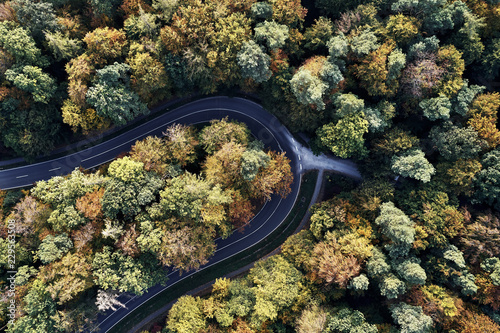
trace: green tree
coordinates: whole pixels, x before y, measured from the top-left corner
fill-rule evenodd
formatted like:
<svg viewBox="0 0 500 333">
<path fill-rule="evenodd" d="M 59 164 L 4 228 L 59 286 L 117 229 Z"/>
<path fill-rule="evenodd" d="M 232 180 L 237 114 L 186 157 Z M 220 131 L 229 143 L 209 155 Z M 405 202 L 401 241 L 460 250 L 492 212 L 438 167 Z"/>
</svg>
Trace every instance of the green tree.
<svg viewBox="0 0 500 333">
<path fill-rule="evenodd" d="M 371 52 L 375 50 L 381 46 L 377 42 L 377 38 L 374 32 L 369 29 L 364 29 L 359 35 L 352 37 L 350 44 L 350 48 L 355 55 L 359 57 L 366 56 Z"/>
<path fill-rule="evenodd" d="M 126 157 L 121 158 L 114 161 L 110 164 L 108 170 L 108 174 L 112 177 L 120 180 L 124 182 L 138 182 L 144 178 L 144 174 L 143 163 L 135 161 L 126 156 Z"/>
<path fill-rule="evenodd" d="M 500 188 L 498 184 L 500 180 L 500 150 L 496 149 L 486 154 L 481 161 L 482 169 L 476 176 L 475 183 L 476 192 L 475 190 L 474 197 L 477 202 L 483 202 L 497 209 L 500 209 Z"/>
<path fill-rule="evenodd" d="M 36 45 L 34 40 L 26 29 L 15 25 L 7 21 L 0 22 L 0 44 L 4 50 L 14 57 L 18 65 L 37 65 L 44 68 L 47 64 L 46 59 L 42 57 L 40 49 Z"/>
<path fill-rule="evenodd" d="M 265 43 L 269 49 L 273 50 L 276 49 L 281 48 L 285 45 L 285 41 L 289 38 L 289 28 L 285 25 L 279 24 L 274 21 L 264 21 L 266 22 L 256 24 L 255 30 L 255 38 L 257 41 Z"/>
<path fill-rule="evenodd" d="M 326 17 L 321 16 L 317 19 L 315 19 L 314 24 L 310 27 L 306 28 L 304 35 L 305 42 L 304 47 L 313 51 L 320 51 L 327 50 L 327 44 L 333 35 L 334 29 L 332 21 Z"/>
<path fill-rule="evenodd" d="M 82 217 L 72 204 L 63 208 L 62 207 L 53 211 L 52 212 L 47 220 L 48 223 L 52 225 L 52 227 L 56 232 L 69 231 L 85 223 L 86 220 L 83 216 Z"/>
<path fill-rule="evenodd" d="M 48 49 L 51 51 L 56 61 L 69 60 L 76 57 L 80 53 L 81 47 L 81 42 L 77 39 L 73 39 L 57 31 L 52 33 L 47 31 L 44 34 Z"/>
<path fill-rule="evenodd" d="M 18 88 L 31 94 L 35 102 L 39 102 L 47 104 L 53 96 L 56 90 L 56 81 L 49 75 L 43 72 L 41 68 L 34 66 L 25 66 L 21 68 L 8 69 L 5 73 L 6 79 L 10 81 Z"/>
<path fill-rule="evenodd" d="M 431 331 L 433 324 L 432 318 L 424 314 L 420 306 L 413 306 L 402 302 L 392 306 L 390 309 L 392 314 L 393 319 L 397 324 L 401 326 L 401 333 L 426 333 Z"/>
<path fill-rule="evenodd" d="M 323 100 L 323 97 L 328 87 L 329 86 L 318 77 L 313 75 L 308 69 L 300 68 L 294 75 L 290 82 L 291 88 L 299 103 L 306 104 L 310 104 L 315 105 L 317 109 L 322 110 L 325 108 L 325 104 Z"/>
<path fill-rule="evenodd" d="M 393 157 L 391 167 L 394 172 L 404 177 L 408 177 L 416 179 L 421 181 L 425 183 L 430 181 L 431 177 L 435 172 L 433 165 L 425 158 L 425 154 L 420 150 L 410 150 L 402 155 Z"/>
<path fill-rule="evenodd" d="M 48 203 L 55 207 L 60 206 L 58 205 L 66 206 L 75 204 L 78 198 L 93 190 L 96 185 L 102 184 L 106 179 L 99 174 L 95 173 L 87 175 L 78 169 L 76 169 L 69 175 L 64 177 L 60 176 L 53 177 L 46 181 L 39 181 L 31 191 L 33 196 L 42 200 L 43 202 Z"/>
<path fill-rule="evenodd" d="M 33 284 L 27 294 L 23 299 L 25 304 L 24 311 L 26 311 L 26 315 L 21 317 L 16 320 L 13 326 L 9 328 L 9 332 L 16 333 L 33 333 L 37 332 L 58 333 L 63 331 L 56 328 L 56 323 L 54 319 L 57 310 L 55 302 L 52 299 L 43 282 L 37 279 Z"/>
<path fill-rule="evenodd" d="M 244 78 L 251 77 L 255 82 L 260 83 L 266 81 L 271 77 L 272 73 L 269 68 L 270 62 L 270 58 L 259 45 L 251 40 L 244 43 L 241 49 L 238 53 L 237 58 L 238 64 L 241 69 L 241 73 Z"/>
<path fill-rule="evenodd" d="M 440 119 L 449 119 L 452 105 L 448 97 L 444 95 L 440 95 L 439 97 L 428 99 L 423 100 L 418 104 L 423 111 L 423 115 L 430 120 L 433 121 Z"/>
<path fill-rule="evenodd" d="M 468 159 L 476 157 L 478 154 L 488 146 L 486 142 L 478 137 L 478 133 L 471 127 L 461 128 L 450 124 L 446 124 L 442 128 L 436 127 L 431 130 L 430 137 L 435 146 L 443 157 L 448 160 Z"/>
<path fill-rule="evenodd" d="M 102 206 L 102 210 L 105 216 L 113 219 L 122 216 L 126 219 L 130 219 L 139 213 L 143 207 L 151 203 L 164 185 L 164 181 L 156 174 L 143 172 L 143 175 L 137 175 L 136 181 L 124 181 L 119 178 L 115 178 L 109 181 L 101 201 Z M 130 177 L 130 174 L 126 175 L 124 173 L 123 177 Z M 142 169 L 142 162 L 134 162 L 140 164 Z"/>
<path fill-rule="evenodd" d="M 178 333 L 186 333 L 197 332 L 200 330 L 205 328 L 207 324 L 203 312 L 203 301 L 198 297 L 195 298 L 189 295 L 180 297 L 176 303 L 174 304 L 169 312 L 166 324 L 169 330 Z"/>
<path fill-rule="evenodd" d="M 252 181 L 256 177 L 258 173 L 261 168 L 266 168 L 270 161 L 270 157 L 265 152 L 258 148 L 262 147 L 256 147 L 256 149 L 247 149 L 241 156 L 241 173 L 243 177 L 246 181 Z"/>
<path fill-rule="evenodd" d="M 390 239 L 391 239 L 392 243 L 389 247 L 391 257 L 404 256 L 408 254 L 415 239 L 415 235 L 414 222 L 401 210 L 396 207 L 393 202 L 386 202 L 380 206 L 380 215 L 376 218 L 375 223 L 381 227 L 382 233 Z"/>
<path fill-rule="evenodd" d="M 357 310 L 353 310 L 347 307 L 345 307 L 338 310 L 333 314 L 328 316 L 327 323 L 327 329 L 323 332 L 332 333 L 347 333 L 356 332 L 375 333 L 379 331 L 376 326 L 367 322 L 363 313 Z"/>
<path fill-rule="evenodd" d="M 251 11 L 252 15 L 258 19 L 263 19 L 265 20 L 271 18 L 271 17 L 273 13 L 273 7 L 270 3 L 264 2 L 255 2 L 257 3 L 253 3 L 251 7 Z"/>
<path fill-rule="evenodd" d="M 355 157 L 359 158 L 364 156 L 367 154 L 367 150 L 364 145 L 364 140 L 363 135 L 368 132 L 369 125 L 363 114 L 359 113 L 349 115 L 339 120 L 336 124 L 332 123 L 325 125 L 316 131 L 320 144 L 328 148 L 337 156 L 344 158 Z"/>
<path fill-rule="evenodd" d="M 336 115 L 343 118 L 349 115 L 355 115 L 364 111 L 365 104 L 363 99 L 360 98 L 354 94 L 350 93 L 345 94 L 339 94 L 334 100 L 334 104 L 336 108 Z"/>
<path fill-rule="evenodd" d="M 66 233 L 62 233 L 55 236 L 51 235 L 45 237 L 39 247 L 37 254 L 40 259 L 44 264 L 52 262 L 61 258 L 67 252 L 73 247 L 73 243 Z"/>
<path fill-rule="evenodd" d="M 101 252 L 96 253 L 92 263 L 93 273 L 97 285 L 104 289 L 114 289 L 123 292 L 131 292 L 140 295 L 148 288 L 158 283 L 166 281 L 166 275 L 164 271 L 158 268 L 158 262 L 151 254 L 145 254 L 136 259 L 123 254 L 121 250 L 113 251 L 109 246 L 105 246 Z"/>
<path fill-rule="evenodd" d="M 111 119 L 115 124 L 122 125 L 133 119 L 140 114 L 147 114 L 149 111 L 146 105 L 141 102 L 138 95 L 129 88 L 130 79 L 128 73 L 130 66 L 123 64 L 116 63 L 97 71 L 98 79 L 96 84 L 88 89 L 86 96 L 86 101 L 96 109 L 98 115 Z"/>
<path fill-rule="evenodd" d="M 265 260 L 257 262 L 254 267 L 250 271 L 248 277 L 252 284 L 252 289 L 255 296 L 255 304 L 251 316 L 251 321 L 255 327 L 259 327 L 265 320 L 275 320 L 281 310 L 292 305 L 299 295 L 299 283 L 302 278 L 301 273 L 281 256 L 275 255 Z"/>
<path fill-rule="evenodd" d="M 45 31 L 52 32 L 59 30 L 59 25 L 57 21 L 54 9 L 52 4 L 44 1 L 14 0 L 12 4 L 13 9 L 15 9 L 18 22 L 19 22 L 31 31 L 32 36 L 39 41 L 43 40 L 44 33 Z"/>
</svg>

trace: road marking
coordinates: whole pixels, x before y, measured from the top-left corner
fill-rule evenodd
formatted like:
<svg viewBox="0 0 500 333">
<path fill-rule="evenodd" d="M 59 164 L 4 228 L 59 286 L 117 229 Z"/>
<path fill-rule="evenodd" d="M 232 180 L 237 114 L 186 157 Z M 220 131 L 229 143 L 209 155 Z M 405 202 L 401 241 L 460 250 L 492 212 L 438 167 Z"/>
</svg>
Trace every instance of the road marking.
<svg viewBox="0 0 500 333">
<path fill-rule="evenodd" d="M 299 162 L 301 159 L 301 155 L 298 155 Z"/>
<path fill-rule="evenodd" d="M 298 151 L 298 149 L 296 145 L 294 146 L 297 151 Z"/>
<path fill-rule="evenodd" d="M 302 172 L 302 164 L 300 164 L 300 169 Z"/>
<path fill-rule="evenodd" d="M 51 171 L 55 171 L 56 170 L 61 169 L 61 167 L 57 167 L 57 168 L 50 169 L 49 172 Z"/>
<path fill-rule="evenodd" d="M 28 175 L 25 175 L 16 177 L 17 178 L 21 178 L 28 177 Z"/>
</svg>

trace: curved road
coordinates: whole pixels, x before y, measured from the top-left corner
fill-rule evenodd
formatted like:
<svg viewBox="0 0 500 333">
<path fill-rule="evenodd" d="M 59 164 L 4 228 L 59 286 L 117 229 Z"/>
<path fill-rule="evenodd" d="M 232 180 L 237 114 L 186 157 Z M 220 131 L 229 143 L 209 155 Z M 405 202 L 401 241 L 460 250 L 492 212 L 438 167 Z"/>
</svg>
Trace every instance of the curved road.
<svg viewBox="0 0 500 333">
<path fill-rule="evenodd" d="M 10 189 L 28 186 L 39 180 L 46 180 L 57 175 L 66 175 L 79 166 L 89 169 L 112 160 L 120 153 L 129 151 L 135 141 L 151 135 L 161 136 L 166 127 L 173 123 L 192 124 L 204 122 L 214 119 L 226 117 L 246 123 L 253 135 L 271 149 L 278 151 L 285 151 L 290 160 L 294 178 L 291 192 L 284 200 L 275 195 L 245 228 L 244 233 L 235 232 L 225 240 L 216 239 L 217 251 L 207 264 L 201 267 L 200 270 L 220 262 L 241 252 L 257 243 L 273 232 L 286 217 L 292 208 L 298 196 L 303 163 L 309 157 L 303 154 L 303 149 L 293 138 L 286 128 L 274 117 L 257 104 L 243 98 L 214 97 L 200 100 L 184 105 L 103 143 L 67 156 L 44 162 L 0 171 L 0 189 Z M 166 286 L 157 285 L 151 288 L 141 296 L 122 295 L 120 299 L 128 308 L 120 308 L 115 311 L 110 310 L 99 317 L 100 332 L 107 332 L 131 312 L 158 293 L 188 277 L 195 272 L 189 272 L 179 276 L 178 272 L 171 272 Z M 336 168 L 356 177 L 359 175 L 354 165 L 347 161 L 334 161 Z"/>
</svg>

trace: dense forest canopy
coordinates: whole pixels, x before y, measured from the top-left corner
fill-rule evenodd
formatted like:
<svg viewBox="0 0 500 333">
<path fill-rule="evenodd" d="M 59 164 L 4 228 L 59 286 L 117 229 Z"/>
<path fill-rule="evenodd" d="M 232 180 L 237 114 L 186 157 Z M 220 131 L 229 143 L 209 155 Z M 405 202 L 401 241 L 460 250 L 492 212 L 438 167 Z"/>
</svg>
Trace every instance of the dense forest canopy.
<svg viewBox="0 0 500 333">
<path fill-rule="evenodd" d="M 173 97 L 236 91 L 253 94 L 294 133 L 302 132 L 311 137 L 311 149 L 355 160 L 364 178 L 360 185 L 335 176 L 327 199 L 313 208 L 309 227 L 285 241 L 280 254 L 258 263 L 243 279 L 216 281 L 212 294 L 204 298 L 184 297 L 169 311 L 165 332 L 462 332 L 498 332 L 500 320 L 500 133 L 498 126 L 500 67 L 500 4 L 498 0 L 388 0 L 384 1 L 296 0 L 13 0 L 0 2 L 0 152 L 4 157 L 23 156 L 30 160 L 53 149 L 58 142 L 99 133 L 148 113 L 149 108 Z M 16 220 L 16 256 L 21 264 L 16 280 L 16 295 L 23 310 L 11 332 L 74 332 L 93 321 L 96 310 L 117 307 L 117 291 L 139 292 L 163 279 L 160 265 L 189 269 L 201 264 L 214 252 L 213 235 L 225 235 L 248 221 L 257 202 L 273 193 L 286 195 L 291 173 L 286 156 L 266 151 L 241 124 L 219 120 L 200 130 L 182 126 L 169 127 L 164 138 L 149 138 L 136 144 L 130 153 L 94 174 L 76 170 L 70 175 L 39 183 L 28 192 L 11 191 L 0 193 L 5 224 L 0 242 L 3 268 L 7 270 L 7 220 Z M 5 302 L 0 320 L 8 321 Z"/>
</svg>

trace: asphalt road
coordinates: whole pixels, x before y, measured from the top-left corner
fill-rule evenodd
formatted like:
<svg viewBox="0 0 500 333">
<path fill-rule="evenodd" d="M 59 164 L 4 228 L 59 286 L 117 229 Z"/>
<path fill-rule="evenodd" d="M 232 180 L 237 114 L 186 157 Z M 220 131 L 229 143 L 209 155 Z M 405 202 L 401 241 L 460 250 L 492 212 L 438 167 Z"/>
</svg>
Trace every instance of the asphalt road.
<svg viewBox="0 0 500 333">
<path fill-rule="evenodd" d="M 271 149 L 278 151 L 285 151 L 290 160 L 294 178 L 291 193 L 284 199 L 274 196 L 245 228 L 243 233 L 235 231 L 229 238 L 216 240 L 217 249 L 215 254 L 206 265 L 202 266 L 198 271 L 227 259 L 245 250 L 271 234 L 284 220 L 292 208 L 298 196 L 300 183 L 300 176 L 303 169 L 302 164 L 307 157 L 301 153 L 300 146 L 285 127 L 274 117 L 257 104 L 242 98 L 214 97 L 196 101 L 177 108 L 110 140 L 76 153 L 52 160 L 0 171 L 0 189 L 10 189 L 28 186 L 39 180 L 46 180 L 57 175 L 66 175 L 79 166 L 89 169 L 112 160 L 120 153 L 127 152 L 136 141 L 151 135 L 161 136 L 166 127 L 174 123 L 193 124 L 226 117 L 246 123 L 253 135 Z M 171 272 L 166 286 L 154 286 L 141 296 L 123 295 L 119 298 L 127 307 L 111 310 L 99 316 L 99 323 L 100 332 L 107 332 L 136 308 L 163 290 L 173 286 L 182 279 L 189 278 L 194 272 L 185 273 L 181 276 L 176 272 Z M 348 161 L 337 161 L 339 166 L 345 165 L 354 173 L 358 173 Z"/>
</svg>

